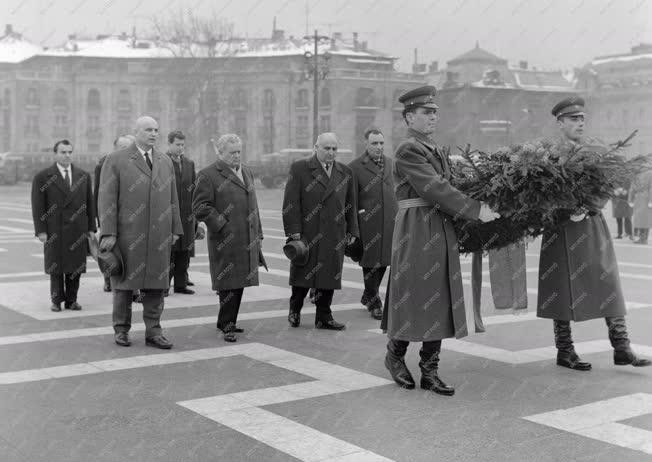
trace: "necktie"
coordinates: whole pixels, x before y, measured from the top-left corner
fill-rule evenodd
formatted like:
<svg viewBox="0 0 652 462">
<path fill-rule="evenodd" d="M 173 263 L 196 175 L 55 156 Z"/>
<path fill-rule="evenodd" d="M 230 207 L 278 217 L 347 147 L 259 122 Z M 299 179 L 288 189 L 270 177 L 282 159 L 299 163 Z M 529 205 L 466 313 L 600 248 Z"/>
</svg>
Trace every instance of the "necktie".
<svg viewBox="0 0 652 462">
<path fill-rule="evenodd" d="M 69 189 L 71 188 L 71 186 L 70 177 L 68 173 L 68 168 L 64 169 L 64 180 Z"/>
<path fill-rule="evenodd" d="M 152 162 L 149 156 L 149 153 L 147 152 L 144 153 L 145 160 L 147 164 L 150 169 L 151 171 L 153 167 Z"/>
<path fill-rule="evenodd" d="M 325 169 L 328 176 L 330 177 L 331 175 L 331 168 L 332 164 L 330 163 L 326 163 L 325 165 Z"/>
</svg>

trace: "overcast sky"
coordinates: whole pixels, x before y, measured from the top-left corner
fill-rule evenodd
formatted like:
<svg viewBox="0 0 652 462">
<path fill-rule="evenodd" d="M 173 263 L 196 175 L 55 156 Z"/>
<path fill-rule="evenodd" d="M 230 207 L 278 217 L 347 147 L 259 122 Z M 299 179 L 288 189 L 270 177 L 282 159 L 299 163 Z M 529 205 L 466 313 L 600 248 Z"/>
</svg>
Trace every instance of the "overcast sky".
<svg viewBox="0 0 652 462">
<path fill-rule="evenodd" d="M 413 49 L 417 47 L 420 62 L 439 61 L 441 68 L 446 61 L 474 47 L 477 40 L 487 50 L 516 63 L 520 60 L 527 60 L 531 66 L 548 69 L 568 69 L 585 64 L 596 56 L 628 52 L 631 46 L 644 42 L 652 42 L 652 0 L 354 0 L 70 0 L 0 0 L 0 24 L 12 24 L 28 38 L 45 46 L 59 46 L 70 33 L 94 35 L 102 33 L 130 32 L 133 26 L 144 33 L 151 25 L 151 18 L 156 15 L 167 15 L 182 8 L 190 8 L 201 15 L 214 11 L 220 16 L 233 22 L 238 35 L 253 37 L 268 37 L 271 33 L 273 16 L 277 16 L 277 28 L 285 30 L 287 35 L 303 36 L 306 30 L 319 29 L 320 33 L 341 32 L 348 36 L 354 31 L 373 48 L 397 56 L 399 70 L 409 70 L 413 61 Z"/>
</svg>

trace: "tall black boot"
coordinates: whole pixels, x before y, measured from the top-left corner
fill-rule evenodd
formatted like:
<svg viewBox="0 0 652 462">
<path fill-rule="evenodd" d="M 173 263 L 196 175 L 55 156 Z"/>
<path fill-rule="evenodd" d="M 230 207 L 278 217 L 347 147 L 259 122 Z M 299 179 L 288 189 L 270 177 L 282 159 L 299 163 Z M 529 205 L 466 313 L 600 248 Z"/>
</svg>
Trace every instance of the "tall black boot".
<svg viewBox="0 0 652 462">
<path fill-rule="evenodd" d="M 652 365 L 652 360 L 638 358 L 631 349 L 624 317 L 620 316 L 618 317 L 606 317 L 605 319 L 608 329 L 609 338 L 614 351 L 614 365 L 631 365 L 635 367 L 644 367 Z"/>
<path fill-rule="evenodd" d="M 557 365 L 580 371 L 589 371 L 592 367 L 590 363 L 581 361 L 574 349 L 571 333 L 570 321 L 553 320 L 555 343 L 558 350 L 557 357 Z"/>
<path fill-rule="evenodd" d="M 441 348 L 441 340 L 438 341 L 424 342 L 420 353 L 421 361 L 418 363 L 422 373 L 420 385 L 422 389 L 429 390 L 442 395 L 449 396 L 454 395 L 454 388 L 444 383 L 438 376 L 438 370 L 439 356 Z"/>
<path fill-rule="evenodd" d="M 415 389 L 415 382 L 405 363 L 404 359 L 409 343 L 408 341 L 389 339 L 387 346 L 387 352 L 385 360 L 385 365 L 396 383 L 403 388 L 410 389 Z"/>
</svg>

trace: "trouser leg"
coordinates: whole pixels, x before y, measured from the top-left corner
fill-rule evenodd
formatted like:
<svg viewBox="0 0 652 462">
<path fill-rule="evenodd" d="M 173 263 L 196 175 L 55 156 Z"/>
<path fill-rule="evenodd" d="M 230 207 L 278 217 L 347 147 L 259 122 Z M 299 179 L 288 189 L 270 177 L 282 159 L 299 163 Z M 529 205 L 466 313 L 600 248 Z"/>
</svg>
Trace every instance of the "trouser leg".
<svg viewBox="0 0 652 462">
<path fill-rule="evenodd" d="M 174 289 L 182 289 L 187 287 L 187 274 L 190 258 L 190 252 L 186 251 L 174 251 L 171 255 L 172 262 L 170 274 L 174 279 Z"/>
<path fill-rule="evenodd" d="M 310 289 L 308 288 L 300 287 L 296 286 L 292 286 L 292 292 L 290 300 L 290 312 L 300 313 L 303 306 L 304 300 Z"/>
<path fill-rule="evenodd" d="M 112 318 L 114 330 L 115 333 L 124 332 L 129 332 L 131 326 L 132 306 L 132 290 L 124 290 L 113 288 L 113 307 Z"/>
<path fill-rule="evenodd" d="M 162 334 L 162 329 L 160 324 L 160 320 L 164 306 L 164 290 L 158 289 L 141 289 L 143 309 L 143 320 L 146 328 L 145 335 L 146 338 L 150 338 Z"/>
<path fill-rule="evenodd" d="M 332 315 L 331 306 L 332 300 L 334 293 L 334 289 L 315 289 L 315 299 L 316 311 L 315 322 L 320 321 L 325 322 L 329 321 L 333 319 Z"/>
<path fill-rule="evenodd" d="M 632 220 L 630 217 L 626 217 L 624 220 L 625 233 L 626 235 L 631 237 L 632 235 Z"/>
<path fill-rule="evenodd" d="M 476 333 L 486 332 L 485 331 L 481 315 L 481 302 L 482 280 L 482 252 L 474 252 L 472 256 L 472 274 L 471 278 L 472 294 L 473 307 L 475 330 Z"/>
<path fill-rule="evenodd" d="M 64 274 L 65 294 L 65 306 L 68 307 L 77 301 L 77 297 L 80 284 L 81 273 L 74 273 L 70 274 Z"/>
<path fill-rule="evenodd" d="M 218 291 L 220 306 L 217 323 L 217 329 L 224 330 L 227 326 L 231 325 L 235 326 L 243 294 L 244 288 L 237 288 L 239 289 L 225 290 Z"/>
<path fill-rule="evenodd" d="M 617 236 L 620 237 L 622 236 L 623 228 L 623 218 L 616 218 L 617 224 Z"/>
<path fill-rule="evenodd" d="M 50 274 L 50 288 L 51 300 L 53 304 L 58 305 L 65 301 L 64 276 L 63 274 Z"/>
</svg>

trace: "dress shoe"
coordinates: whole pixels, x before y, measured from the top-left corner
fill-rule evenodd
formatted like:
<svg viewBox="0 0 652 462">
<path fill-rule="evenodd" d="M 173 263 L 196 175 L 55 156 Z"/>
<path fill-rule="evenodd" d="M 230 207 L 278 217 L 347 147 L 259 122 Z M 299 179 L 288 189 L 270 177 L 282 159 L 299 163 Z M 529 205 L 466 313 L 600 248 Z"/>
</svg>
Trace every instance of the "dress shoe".
<svg viewBox="0 0 652 462">
<path fill-rule="evenodd" d="M 414 380 L 402 357 L 398 357 L 388 352 L 386 355 L 384 363 L 390 374 L 396 383 L 401 387 L 407 389 L 414 389 L 416 385 Z"/>
<path fill-rule="evenodd" d="M 453 396 L 455 392 L 454 388 L 444 383 L 439 377 L 436 371 L 435 371 L 422 374 L 420 385 L 422 389 L 429 390 L 441 395 L 448 396 Z"/>
<path fill-rule="evenodd" d="M 103 289 L 104 292 L 111 292 L 112 290 L 110 282 L 106 283 L 105 282 Z"/>
<path fill-rule="evenodd" d="M 146 339 L 146 345 L 154 347 L 161 349 L 172 349 L 173 344 L 166 339 L 163 335 L 157 335 Z"/>
<path fill-rule="evenodd" d="M 375 309 L 370 310 L 370 314 L 373 319 L 378 320 L 382 320 L 383 314 L 382 308 L 378 307 L 374 308 Z"/>
<path fill-rule="evenodd" d="M 224 334 L 224 341 L 232 343 L 237 341 L 237 340 L 235 323 L 231 323 L 233 322 L 227 324 L 223 330 Z"/>
<path fill-rule="evenodd" d="M 54 303 L 52 303 L 50 309 L 54 312 L 60 312 L 61 310 L 60 304 Z"/>
<path fill-rule="evenodd" d="M 195 285 L 192 281 L 188 280 L 186 284 L 188 286 L 193 286 Z"/>
<path fill-rule="evenodd" d="M 128 334 L 127 332 L 119 332 L 115 334 L 114 335 L 114 339 L 116 344 L 121 346 L 128 347 L 131 345 Z"/>
<path fill-rule="evenodd" d="M 75 311 L 79 311 L 82 309 L 81 305 L 76 302 L 73 302 L 72 304 L 65 306 L 65 309 L 73 310 Z"/>
<path fill-rule="evenodd" d="M 368 305 L 370 301 L 369 297 L 365 294 L 363 293 L 362 297 L 361 298 L 360 302 L 363 306 L 367 306 Z"/>
<path fill-rule="evenodd" d="M 300 326 L 300 313 L 298 312 L 290 312 L 288 316 L 288 321 L 291 327 L 296 328 Z"/>
<path fill-rule="evenodd" d="M 174 293 L 178 293 L 191 295 L 195 293 L 195 291 L 187 288 L 174 288 Z"/>
<path fill-rule="evenodd" d="M 334 330 L 343 330 L 347 327 L 343 324 L 339 323 L 333 319 L 329 320 L 327 320 L 323 321 L 319 320 L 315 322 L 315 328 L 319 329 Z"/>
<path fill-rule="evenodd" d="M 569 354 L 565 353 L 558 352 L 557 359 L 557 365 L 568 368 L 573 370 L 584 371 L 589 371 L 592 367 L 590 363 L 581 361 L 578 355 L 574 352 Z"/>
<path fill-rule="evenodd" d="M 614 351 L 614 365 L 631 365 L 635 367 L 644 367 L 652 365 L 652 361 L 648 360 L 649 359 L 638 358 L 630 348 L 630 350 L 618 351 Z"/>
</svg>

